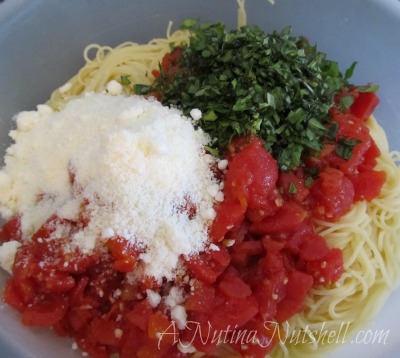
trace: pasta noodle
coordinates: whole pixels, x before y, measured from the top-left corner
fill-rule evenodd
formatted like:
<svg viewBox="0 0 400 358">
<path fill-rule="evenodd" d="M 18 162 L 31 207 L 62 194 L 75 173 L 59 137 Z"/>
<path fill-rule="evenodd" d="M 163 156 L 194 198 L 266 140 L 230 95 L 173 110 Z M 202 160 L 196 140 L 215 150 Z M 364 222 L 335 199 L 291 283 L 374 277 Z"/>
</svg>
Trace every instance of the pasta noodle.
<svg viewBox="0 0 400 358">
<path fill-rule="evenodd" d="M 127 75 L 132 83 L 150 84 L 154 79 L 150 71 L 157 69 L 165 53 L 169 51 L 172 43 L 177 46 L 189 44 L 189 32 L 184 30 L 178 30 L 171 34 L 172 23 L 170 21 L 167 31 L 166 38 L 154 39 L 147 44 L 143 45 L 131 42 L 125 42 L 114 48 L 107 46 L 101 46 L 94 44 L 87 46 L 84 51 L 84 56 L 85 64 L 78 74 L 69 80 L 67 86 L 63 86 L 53 92 L 47 104 L 56 110 L 60 110 L 64 106 L 66 102 L 77 96 L 85 92 L 99 92 L 103 91 L 111 80 L 119 80 L 121 76 Z M 127 95 L 129 91 L 126 86 L 125 91 Z"/>
<path fill-rule="evenodd" d="M 335 343 L 342 342 L 377 313 L 390 292 L 398 285 L 400 274 L 400 189 L 400 152 L 389 152 L 385 133 L 374 118 L 370 118 L 367 124 L 381 152 L 376 169 L 385 171 L 387 180 L 379 196 L 370 202 L 357 202 L 350 211 L 337 222 L 315 221 L 316 231 L 326 239 L 329 245 L 343 249 L 345 272 L 337 283 L 330 286 L 314 287 L 308 295 L 304 312 L 296 315 L 282 325 L 285 334 L 280 345 L 272 352 L 271 357 L 308 357 L 323 353 L 337 345 L 328 342 L 327 336 L 320 335 L 326 330 L 336 333 Z M 69 100 L 85 92 L 103 92 L 110 80 L 119 80 L 121 75 L 128 76 L 132 83 L 150 84 L 153 79 L 150 71 L 156 69 L 164 54 L 169 51 L 170 43 L 182 45 L 189 43 L 189 32 L 180 30 L 172 33 L 170 23 L 165 39 L 156 39 L 145 45 L 127 42 L 113 49 L 107 46 L 91 45 L 84 50 L 85 65 L 76 76 L 71 79 L 66 90 L 62 87 L 53 93 L 48 104 L 58 111 Z M 240 17 L 239 24 L 246 22 L 242 6 L 244 1 L 238 1 Z M 302 340 L 299 344 L 300 333 Z"/>
</svg>

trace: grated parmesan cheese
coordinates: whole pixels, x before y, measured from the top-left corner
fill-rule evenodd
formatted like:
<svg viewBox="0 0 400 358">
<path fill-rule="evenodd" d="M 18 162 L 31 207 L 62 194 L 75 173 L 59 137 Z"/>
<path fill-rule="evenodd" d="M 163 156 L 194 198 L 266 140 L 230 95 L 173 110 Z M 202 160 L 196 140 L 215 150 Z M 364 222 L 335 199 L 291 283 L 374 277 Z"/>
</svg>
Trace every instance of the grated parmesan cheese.
<svg viewBox="0 0 400 358">
<path fill-rule="evenodd" d="M 202 149 L 211 139 L 200 129 L 195 130 L 191 119 L 183 116 L 179 110 L 165 107 L 155 100 L 141 97 L 90 93 L 71 101 L 59 112 L 53 112 L 42 106 L 37 111 L 23 112 L 16 116 L 17 129 L 9 132 L 15 142 L 7 151 L 4 168 L 0 172 L 0 211 L 7 218 L 20 213 L 23 238 L 27 239 L 55 212 L 60 218 L 77 219 L 83 200 L 89 201 L 87 209 L 90 214 L 90 223 L 72 236 L 72 244 L 88 253 L 114 235 L 123 236 L 142 250 L 140 258 L 144 264 L 144 273 L 159 280 L 164 277 L 171 281 L 175 276 L 180 257 L 193 255 L 205 249 L 208 245 L 207 229 L 214 216 L 213 206 L 215 200 L 221 200 L 221 192 L 217 191 L 218 183 L 210 168 L 217 160 Z M 57 239 L 63 231 L 62 227 L 56 229 L 53 238 Z M 74 178 L 73 186 L 70 180 L 71 173 Z"/>
</svg>

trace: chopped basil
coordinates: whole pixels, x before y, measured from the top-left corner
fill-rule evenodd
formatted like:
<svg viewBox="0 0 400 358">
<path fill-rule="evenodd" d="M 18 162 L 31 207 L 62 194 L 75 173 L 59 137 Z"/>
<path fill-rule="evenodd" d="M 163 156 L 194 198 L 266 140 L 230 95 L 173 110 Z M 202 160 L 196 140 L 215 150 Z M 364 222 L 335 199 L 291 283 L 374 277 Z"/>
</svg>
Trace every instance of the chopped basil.
<svg viewBox="0 0 400 358">
<path fill-rule="evenodd" d="M 295 194 L 297 191 L 297 189 L 294 183 L 292 182 L 291 181 L 289 188 L 289 190 L 288 190 L 290 194 Z"/>
<path fill-rule="evenodd" d="M 256 134 L 266 141 L 266 147 L 277 160 L 281 170 L 290 170 L 301 164 L 303 156 L 317 153 L 321 150 L 323 142 L 334 140 L 333 132 L 335 128 L 330 119 L 329 110 L 334 104 L 334 97 L 342 87 L 348 85 L 348 80 L 357 64 L 353 63 L 343 76 L 336 63 L 326 59 L 326 55 L 318 51 L 316 46 L 311 46 L 305 38 L 292 36 L 290 27 L 267 35 L 258 27 L 245 26 L 237 30 L 227 32 L 223 24 L 198 23 L 195 19 L 184 20 L 182 27 L 191 31 L 190 45 L 183 48 L 183 54 L 179 61 L 179 70 L 171 74 L 161 68 L 159 76 L 152 87 L 143 86 L 135 89 L 135 93 L 144 93 L 154 91 L 160 94 L 163 104 L 180 107 L 187 116 L 192 108 L 200 108 L 204 114 L 198 124 L 215 139 L 212 147 L 222 152 L 236 135 Z M 343 99 L 342 106 L 348 106 L 351 99 Z"/>
<path fill-rule="evenodd" d="M 133 88 L 135 93 L 135 94 L 140 95 L 144 95 L 150 93 L 152 87 L 147 85 L 138 84 L 134 84 Z"/>
<path fill-rule="evenodd" d="M 353 153 L 353 149 L 356 145 L 360 143 L 361 141 L 356 139 L 350 138 L 341 138 L 338 145 L 335 150 L 336 153 L 343 158 L 343 159 L 348 160 L 350 159 Z"/>
<path fill-rule="evenodd" d="M 351 95 L 345 95 L 341 97 L 339 101 L 339 105 L 340 109 L 344 111 L 350 108 L 350 107 L 354 102 L 354 97 Z"/>
<path fill-rule="evenodd" d="M 358 86 L 357 88 L 358 92 L 374 92 L 378 91 L 379 87 L 379 85 L 370 85 L 366 86 Z"/>
<path fill-rule="evenodd" d="M 131 83 L 131 81 L 129 79 L 129 75 L 121 75 L 120 78 L 121 83 L 124 85 L 130 85 Z"/>
</svg>

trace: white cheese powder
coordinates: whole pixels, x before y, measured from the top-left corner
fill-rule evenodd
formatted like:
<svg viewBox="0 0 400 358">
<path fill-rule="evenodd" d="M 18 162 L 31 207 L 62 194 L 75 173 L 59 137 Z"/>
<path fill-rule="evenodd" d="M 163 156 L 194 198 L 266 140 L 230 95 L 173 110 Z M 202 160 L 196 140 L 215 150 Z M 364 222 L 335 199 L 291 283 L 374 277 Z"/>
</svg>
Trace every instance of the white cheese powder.
<svg viewBox="0 0 400 358">
<path fill-rule="evenodd" d="M 23 238 L 28 238 L 53 214 L 72 219 L 78 217 L 81 201 L 89 200 L 90 221 L 88 226 L 74 234 L 71 241 L 87 253 L 114 234 L 122 236 L 142 249 L 141 258 L 145 264 L 145 274 L 153 276 L 159 280 L 163 277 L 173 279 L 181 255 L 189 256 L 207 248 L 207 229 L 212 216 L 203 214 L 211 211 L 218 192 L 215 179 L 210 168 L 215 162 L 215 158 L 205 153 L 202 147 L 209 143 L 209 138 L 203 131 L 194 129 L 190 119 L 183 116 L 179 110 L 164 107 L 157 101 L 137 96 L 126 96 L 102 94 L 89 94 L 69 102 L 61 112 L 53 112 L 44 106 L 38 107 L 38 111 L 22 112 L 16 117 L 17 128 L 9 133 L 15 142 L 7 151 L 4 168 L 0 172 L 0 211 L 7 218 L 15 214 L 21 214 Z M 74 175 L 74 186 L 71 187 L 70 173 Z"/>
</svg>

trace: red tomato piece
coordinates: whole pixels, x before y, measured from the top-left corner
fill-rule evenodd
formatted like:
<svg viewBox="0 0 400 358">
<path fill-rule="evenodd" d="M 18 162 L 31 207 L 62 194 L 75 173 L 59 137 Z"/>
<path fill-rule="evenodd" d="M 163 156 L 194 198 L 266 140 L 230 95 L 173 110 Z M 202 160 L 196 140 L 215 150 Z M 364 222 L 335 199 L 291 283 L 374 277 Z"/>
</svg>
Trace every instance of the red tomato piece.
<svg viewBox="0 0 400 358">
<path fill-rule="evenodd" d="M 24 302 L 24 300 L 21 296 L 17 289 L 15 279 L 9 279 L 6 284 L 3 294 L 4 301 L 12 307 L 19 311 L 19 312 L 23 312 L 25 308 L 26 302 Z"/>
<path fill-rule="evenodd" d="M 85 338 L 77 338 L 76 342 L 82 351 L 87 353 L 90 357 L 97 358 L 109 358 L 110 354 L 105 346 L 92 342 Z"/>
<path fill-rule="evenodd" d="M 128 242 L 125 238 L 117 236 L 110 239 L 106 242 L 106 246 L 111 252 L 115 260 L 113 267 L 116 271 L 125 272 L 130 272 L 134 270 L 137 264 L 139 253 L 135 246 Z"/>
<path fill-rule="evenodd" d="M 231 299 L 225 300 L 222 304 L 215 307 L 210 316 L 210 323 L 212 328 L 216 330 L 233 330 L 236 326 L 240 327 L 246 323 L 250 320 L 257 314 L 258 310 L 258 305 L 257 301 L 254 297 L 250 296 L 245 298 L 239 299 Z"/>
<path fill-rule="evenodd" d="M 309 193 L 309 189 L 305 187 L 304 180 L 302 173 L 298 172 L 291 171 L 289 172 L 281 172 L 279 176 L 278 187 L 282 189 L 283 195 L 286 200 L 293 200 L 297 203 L 301 204 L 308 195 Z"/>
<path fill-rule="evenodd" d="M 361 119 L 365 120 L 369 118 L 372 114 L 378 104 L 379 104 L 380 100 L 375 92 L 357 92 L 354 103 L 351 105 L 350 110 L 351 113 Z"/>
<path fill-rule="evenodd" d="M 297 204 L 293 202 L 285 202 L 283 206 L 279 208 L 273 216 L 264 218 L 261 222 L 257 223 L 250 224 L 250 232 L 258 234 L 275 234 L 290 233 L 296 231 L 296 229 L 300 227 L 301 223 L 306 219 L 308 215 L 307 211 Z"/>
<path fill-rule="evenodd" d="M 306 272 L 314 277 L 315 284 L 320 284 L 325 285 L 337 281 L 340 277 L 344 271 L 342 251 L 336 248 L 331 248 L 326 255 L 322 258 L 314 261 L 310 261 L 306 263 Z"/>
<path fill-rule="evenodd" d="M 278 303 L 276 317 L 277 322 L 284 322 L 295 314 L 296 314 L 304 310 L 304 300 L 307 294 L 311 288 L 313 284 L 313 278 L 311 275 L 298 271 L 293 271 L 287 274 L 288 280 L 286 286 L 286 294 L 282 301 Z"/>
<path fill-rule="evenodd" d="M 22 321 L 25 325 L 30 326 L 51 326 L 55 324 L 62 319 L 68 308 L 68 306 L 64 297 L 65 296 L 54 294 L 43 297 L 36 303 L 27 306 L 24 311 L 22 315 Z"/>
<path fill-rule="evenodd" d="M 286 335 L 277 323 L 271 323 L 269 324 L 263 320 L 254 318 L 241 329 L 237 335 L 241 334 L 242 339 L 239 339 L 240 344 L 233 345 L 237 351 L 241 353 L 243 357 L 262 358 L 267 356 L 277 345 L 280 341 L 284 341 Z M 248 332 L 247 336 L 241 332 Z M 234 334 L 233 337 L 237 337 Z"/>
<path fill-rule="evenodd" d="M 329 249 L 325 240 L 323 237 L 314 233 L 304 237 L 302 244 L 300 245 L 299 252 L 300 257 L 304 260 L 307 261 L 317 260 L 323 258 L 327 253 Z"/>
<path fill-rule="evenodd" d="M 236 230 L 242 222 L 244 218 L 246 207 L 242 205 L 238 202 L 233 202 L 226 199 L 221 204 L 216 207 L 217 214 L 211 226 L 210 231 L 210 237 L 216 242 L 222 241 L 224 237 L 229 231 Z"/>
<path fill-rule="evenodd" d="M 386 181 L 386 173 L 383 171 L 377 171 L 371 170 L 369 171 L 365 171 L 351 177 L 350 178 L 353 184 L 354 188 L 354 200 L 365 200 L 370 201 L 379 195 L 383 186 Z"/>
<path fill-rule="evenodd" d="M 86 330 L 90 323 L 93 318 L 99 314 L 95 311 L 85 309 L 78 306 L 76 306 L 69 309 L 66 315 L 66 319 L 69 327 L 71 327 L 74 333 L 81 333 L 86 334 Z"/>
<path fill-rule="evenodd" d="M 207 284 L 211 284 L 215 282 L 217 278 L 228 266 L 230 262 L 230 257 L 227 251 L 221 244 L 219 247 L 219 251 L 215 250 L 211 250 L 206 253 L 202 253 L 197 256 L 192 257 L 185 261 L 187 267 L 194 275 L 198 279 L 203 282 Z"/>
<path fill-rule="evenodd" d="M 251 208 L 262 208 L 262 200 L 259 198 L 265 198 L 275 189 L 275 185 L 278 178 L 278 169 L 276 160 L 271 155 L 263 146 L 262 141 L 255 137 L 238 153 L 229 161 L 229 168 L 226 174 L 225 181 L 225 191 L 228 198 L 236 198 L 242 205 L 246 204 Z"/>
<path fill-rule="evenodd" d="M 368 149 L 364 154 L 363 162 L 359 165 L 359 169 L 360 171 L 369 170 L 373 170 L 376 165 L 376 160 L 380 155 L 381 153 L 375 141 L 371 139 L 371 143 Z"/>
<path fill-rule="evenodd" d="M 257 285 L 254 290 L 254 296 L 258 299 L 258 304 L 259 312 L 265 321 L 274 320 L 276 315 L 278 303 L 282 300 L 284 296 L 285 288 L 286 273 L 282 268 L 278 271 L 277 271 L 270 275 L 264 277 Z"/>
<path fill-rule="evenodd" d="M 179 64 L 179 60 L 181 57 L 183 53 L 183 49 L 181 48 L 176 48 L 170 53 L 168 53 L 163 57 L 161 65 L 163 70 L 168 73 L 174 72 L 178 66 Z"/>
<path fill-rule="evenodd" d="M 135 326 L 130 327 L 125 327 L 124 332 L 122 337 L 121 348 L 119 352 L 119 358 L 132 358 L 136 353 L 145 340 L 144 333 L 140 329 Z"/>
<path fill-rule="evenodd" d="M 354 188 L 352 182 L 339 170 L 331 168 L 327 168 L 321 173 L 319 178 L 312 184 L 310 194 L 310 199 L 313 216 L 320 219 L 331 221 L 336 221 L 345 213 L 350 209 L 354 201 Z"/>
<path fill-rule="evenodd" d="M 148 326 L 148 337 L 160 343 L 160 345 L 172 345 L 176 343 L 179 337 L 179 334 L 175 325 L 169 319 L 164 313 L 158 311 L 154 313 L 149 317 Z"/>
<path fill-rule="evenodd" d="M 22 242 L 21 221 L 19 216 L 14 216 L 5 223 L 0 230 L 0 243 L 2 243 L 15 240 L 15 241 Z"/>
<path fill-rule="evenodd" d="M 247 297 L 251 295 L 252 291 L 249 285 L 244 282 L 238 275 L 237 271 L 232 269 L 230 270 L 228 269 L 219 282 L 218 287 L 220 291 L 229 298 L 243 298 Z"/>
<path fill-rule="evenodd" d="M 70 291 L 75 285 L 75 279 L 71 276 L 63 272 L 60 272 L 53 270 L 49 271 L 43 271 L 39 273 L 35 276 L 35 280 L 44 288 L 48 291 L 55 293 L 62 293 Z"/>
<path fill-rule="evenodd" d="M 147 299 L 145 299 L 141 301 L 137 303 L 136 303 L 132 310 L 126 315 L 127 320 L 138 327 L 143 331 L 147 331 L 148 327 L 148 322 L 150 317 L 153 313 L 153 310 L 150 304 Z"/>
<path fill-rule="evenodd" d="M 231 253 L 231 260 L 234 265 L 239 267 L 243 267 L 247 265 L 252 258 L 265 254 L 265 250 L 263 244 L 261 240 L 249 240 L 251 239 L 236 243 L 232 246 Z"/>
<path fill-rule="evenodd" d="M 87 335 L 91 341 L 101 345 L 115 346 L 119 346 L 121 341 L 120 342 L 120 338 L 116 334 L 116 330 L 120 328 L 117 322 L 111 320 L 107 320 L 99 317 L 93 319 L 89 325 Z"/>
<path fill-rule="evenodd" d="M 214 286 L 204 284 L 202 281 L 196 280 L 193 286 L 193 291 L 187 299 L 186 297 L 185 306 L 187 311 L 193 311 L 197 312 L 206 313 L 210 312 L 210 311 L 214 305 L 215 301 L 215 290 Z"/>
</svg>

